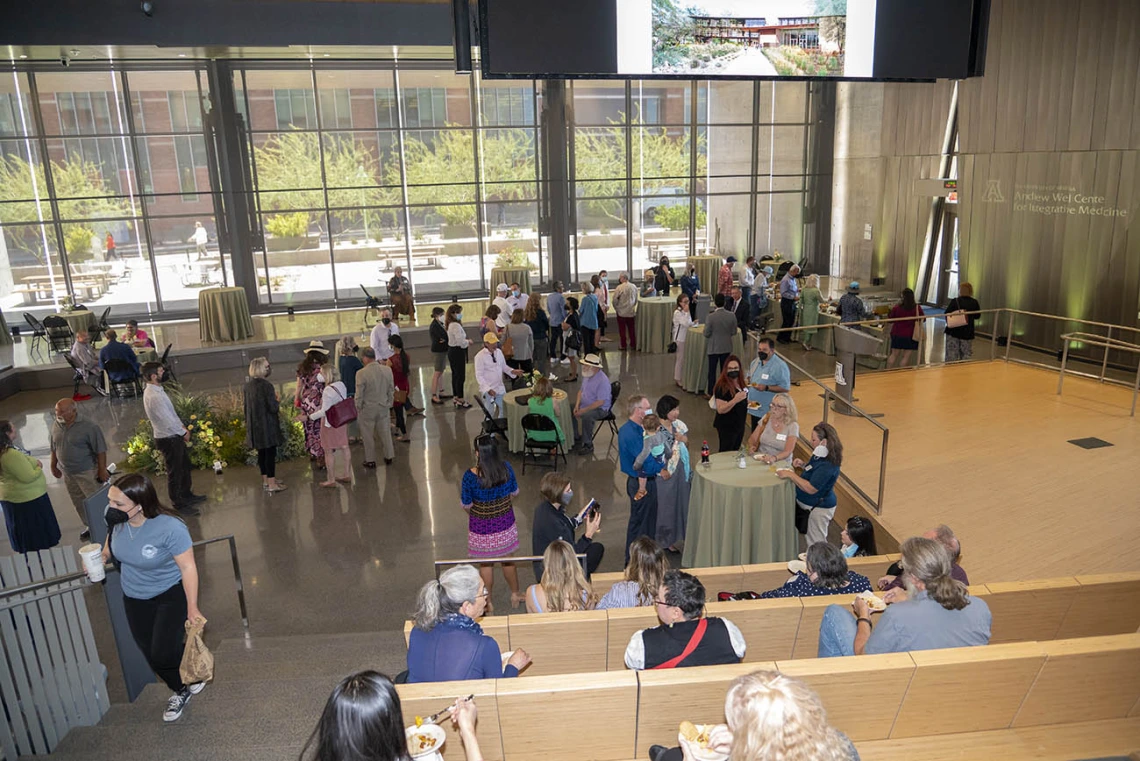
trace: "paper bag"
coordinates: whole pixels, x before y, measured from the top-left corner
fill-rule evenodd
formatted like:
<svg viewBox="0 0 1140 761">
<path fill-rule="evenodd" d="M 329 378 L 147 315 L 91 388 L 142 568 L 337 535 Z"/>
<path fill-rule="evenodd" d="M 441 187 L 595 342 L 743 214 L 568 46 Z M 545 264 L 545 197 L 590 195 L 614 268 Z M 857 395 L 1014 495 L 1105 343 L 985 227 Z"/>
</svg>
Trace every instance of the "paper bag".
<svg viewBox="0 0 1140 761">
<path fill-rule="evenodd" d="M 180 676 L 186 685 L 213 680 L 214 659 L 212 654 L 205 645 L 203 638 L 203 632 L 206 622 L 205 618 L 199 618 L 192 623 L 188 620 L 185 624 L 186 632 L 186 639 L 184 651 L 180 667 Z"/>
</svg>

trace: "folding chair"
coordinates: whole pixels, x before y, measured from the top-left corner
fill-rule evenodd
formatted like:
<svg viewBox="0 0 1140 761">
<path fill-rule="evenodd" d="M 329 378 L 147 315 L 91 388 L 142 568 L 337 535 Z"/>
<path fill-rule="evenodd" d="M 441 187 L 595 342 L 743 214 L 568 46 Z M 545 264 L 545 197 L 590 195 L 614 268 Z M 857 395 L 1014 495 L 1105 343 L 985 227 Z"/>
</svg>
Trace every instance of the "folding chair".
<svg viewBox="0 0 1140 761">
<path fill-rule="evenodd" d="M 592 438 L 596 438 L 597 434 L 604 425 L 608 424 L 611 431 L 611 436 L 610 447 L 615 443 L 618 432 L 614 408 L 620 396 L 621 388 L 621 381 L 613 381 L 611 384 L 611 400 L 610 407 L 606 415 L 598 419 Z"/>
<path fill-rule="evenodd" d="M 98 384 L 92 381 L 89 374 L 81 367 L 70 354 L 64 354 L 65 359 L 72 368 L 74 372 L 74 378 L 73 399 L 79 399 L 79 389 L 80 385 L 85 384 L 102 396 L 107 396 L 107 392 Z"/>
<path fill-rule="evenodd" d="M 138 375 L 127 361 L 120 359 L 109 359 L 103 364 L 109 380 L 109 386 L 108 391 L 110 395 L 119 398 L 126 398 L 126 396 L 142 396 L 142 387 Z M 114 380 L 114 374 L 130 374 L 133 376 L 125 380 Z"/>
<path fill-rule="evenodd" d="M 32 329 L 32 347 L 36 348 L 36 341 L 41 339 L 46 341 L 47 337 L 46 329 L 42 323 L 29 313 L 24 313 L 23 316 L 25 320 Z"/>
<path fill-rule="evenodd" d="M 377 319 L 380 311 L 384 306 L 380 298 L 371 294 L 363 285 L 360 285 L 361 290 L 366 294 L 366 303 L 364 307 L 363 323 L 365 328 L 371 327 L 368 321 L 370 315 Z"/>
<path fill-rule="evenodd" d="M 523 416 L 521 423 L 525 435 L 522 468 L 523 475 L 526 471 L 527 457 L 532 458 L 536 466 L 551 467 L 556 471 L 559 455 L 566 464 L 566 455 L 561 441 L 557 435 L 557 429 L 553 420 L 545 415 L 534 413 L 529 413 Z M 548 433 L 553 434 L 553 439 L 536 439 L 532 437 L 531 433 Z M 539 462 L 539 454 L 550 459 L 549 464 Z"/>
<path fill-rule="evenodd" d="M 168 343 L 164 350 L 164 351 L 159 360 L 160 364 L 164 367 L 165 371 L 163 382 L 164 383 L 177 380 L 172 366 L 168 361 L 169 354 L 172 347 L 172 343 Z"/>
<path fill-rule="evenodd" d="M 53 315 L 46 316 L 42 324 L 45 330 L 51 351 L 58 353 L 65 353 L 70 351 L 74 339 L 74 335 L 70 326 L 64 318 Z"/>
<path fill-rule="evenodd" d="M 477 393 L 473 395 L 477 404 L 484 413 L 485 418 L 482 424 L 482 429 L 485 434 L 501 436 L 504 440 L 509 442 L 507 434 L 508 423 L 506 419 L 497 419 L 493 417 L 481 398 L 481 394 Z"/>
</svg>

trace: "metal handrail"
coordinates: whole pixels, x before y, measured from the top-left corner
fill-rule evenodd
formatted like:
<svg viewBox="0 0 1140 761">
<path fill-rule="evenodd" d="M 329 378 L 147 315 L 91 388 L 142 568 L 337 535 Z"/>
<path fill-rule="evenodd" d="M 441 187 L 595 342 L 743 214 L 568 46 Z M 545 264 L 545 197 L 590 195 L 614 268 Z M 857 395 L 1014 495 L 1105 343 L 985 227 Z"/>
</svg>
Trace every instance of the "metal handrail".
<svg viewBox="0 0 1140 761">
<path fill-rule="evenodd" d="M 50 592 L 20 599 L 0 606 L 0 612 L 65 593 L 94 586 L 99 582 L 88 582 L 85 570 L 62 575 L 15 587 L 0 590 L 0 602 L 16 596 L 21 596 L 47 588 L 66 584 L 71 585 Z M 231 534 L 198 541 L 192 543 L 192 548 L 200 547 L 224 541 L 229 543 L 232 563 L 235 579 L 236 591 L 244 629 L 249 632 L 249 619 L 234 535 Z M 105 564 L 105 569 L 112 567 Z"/>
<path fill-rule="evenodd" d="M 1140 345 L 1133 344 L 1119 339 L 1081 332 L 1066 333 L 1061 336 L 1064 346 L 1057 386 L 1057 395 L 1061 395 L 1069 354 L 1070 343 L 1075 340 L 1090 346 L 1105 346 L 1105 365 L 1107 361 L 1108 350 L 1112 349 L 1140 354 Z M 1137 397 L 1140 392 L 1140 367 L 1138 367 L 1136 378 L 1133 384 L 1133 391 L 1130 415 L 1135 417 L 1137 404 Z"/>
<path fill-rule="evenodd" d="M 823 422 L 827 423 L 830 406 L 832 397 L 840 399 L 845 408 L 851 409 L 861 417 L 879 428 L 883 435 L 881 449 L 880 467 L 877 500 L 873 499 L 853 480 L 841 470 L 840 477 L 865 500 L 870 504 L 877 514 L 881 515 L 885 491 L 885 481 L 887 457 L 889 438 L 889 429 L 868 413 L 852 403 L 841 398 L 830 388 L 818 380 L 804 369 L 786 357 L 781 356 L 782 360 L 820 388 L 823 392 Z M 798 437 L 800 441 L 810 445 L 809 439 L 805 438 L 801 433 Z"/>
</svg>

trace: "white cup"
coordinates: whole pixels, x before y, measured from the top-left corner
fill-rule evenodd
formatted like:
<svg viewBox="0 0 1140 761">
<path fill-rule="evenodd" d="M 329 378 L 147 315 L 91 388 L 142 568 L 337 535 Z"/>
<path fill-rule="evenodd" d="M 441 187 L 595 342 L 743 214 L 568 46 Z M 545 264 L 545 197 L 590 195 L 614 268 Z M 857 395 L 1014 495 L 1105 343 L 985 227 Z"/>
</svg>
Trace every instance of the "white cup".
<svg viewBox="0 0 1140 761">
<path fill-rule="evenodd" d="M 87 574 L 88 578 L 91 582 L 98 582 L 104 580 L 105 576 L 105 571 L 102 556 L 102 546 L 92 543 L 79 548 L 79 553 L 81 557 L 84 569 Z"/>
</svg>

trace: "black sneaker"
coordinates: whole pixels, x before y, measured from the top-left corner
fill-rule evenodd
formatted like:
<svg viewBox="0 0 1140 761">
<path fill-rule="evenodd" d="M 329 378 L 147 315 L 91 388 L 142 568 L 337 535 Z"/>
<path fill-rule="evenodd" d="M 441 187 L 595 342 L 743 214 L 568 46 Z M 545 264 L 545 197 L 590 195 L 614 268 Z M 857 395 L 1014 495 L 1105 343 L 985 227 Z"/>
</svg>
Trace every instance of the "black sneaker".
<svg viewBox="0 0 1140 761">
<path fill-rule="evenodd" d="M 197 508 L 190 504 L 185 504 L 187 505 L 176 506 L 177 512 L 185 516 L 197 516 L 201 514 L 201 511 Z"/>
<path fill-rule="evenodd" d="M 204 495 L 191 494 L 187 496 L 186 500 L 188 504 L 196 504 L 204 502 L 208 500 L 208 496 Z"/>
<path fill-rule="evenodd" d="M 186 705 L 192 696 L 192 693 L 189 687 L 183 687 L 180 691 L 172 695 L 168 700 L 166 708 L 163 714 L 163 722 L 172 722 L 178 720 L 181 716 Z"/>
<path fill-rule="evenodd" d="M 81 541 L 86 541 L 90 540 L 91 536 L 90 530 L 86 529 L 80 533 L 79 537 Z"/>
</svg>

